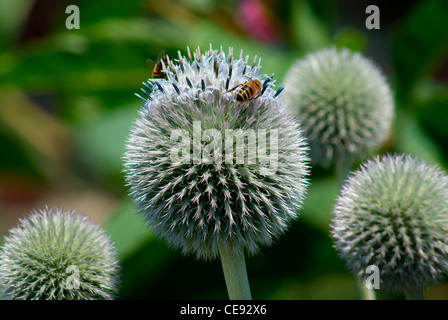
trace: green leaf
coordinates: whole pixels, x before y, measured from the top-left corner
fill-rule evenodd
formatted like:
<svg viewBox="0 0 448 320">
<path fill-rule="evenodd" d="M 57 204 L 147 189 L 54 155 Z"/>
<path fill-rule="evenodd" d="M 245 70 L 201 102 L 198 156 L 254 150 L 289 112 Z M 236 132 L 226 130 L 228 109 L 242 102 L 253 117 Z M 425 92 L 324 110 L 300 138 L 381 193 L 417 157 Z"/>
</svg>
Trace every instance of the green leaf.
<svg viewBox="0 0 448 320">
<path fill-rule="evenodd" d="M 349 28 L 345 28 L 336 34 L 334 40 L 335 45 L 339 48 L 347 48 L 353 50 L 353 51 L 364 52 L 366 51 L 368 41 L 367 40 L 366 35 L 358 30 Z"/>
<path fill-rule="evenodd" d="M 29 147 L 9 130 L 4 130 L 6 129 L 0 118 L 0 150 L 9 150 L 3 153 L 0 159 L 0 173 L 17 174 L 30 176 L 42 177 L 41 169 L 37 163 L 35 156 L 35 150 L 29 150 Z"/>
<path fill-rule="evenodd" d="M 409 13 L 398 25 L 395 34 L 393 44 L 393 60 L 395 65 L 397 84 L 397 95 L 399 99 L 406 99 L 412 96 L 415 87 L 428 73 L 432 67 L 442 60 L 444 50 L 446 50 L 448 42 L 448 29 L 447 25 L 448 17 L 448 2 L 444 0 L 431 0 L 427 1 L 421 1 L 412 7 Z"/>
<path fill-rule="evenodd" d="M 174 251 L 170 250 L 164 242 L 156 239 L 150 229 L 146 227 L 142 217 L 138 215 L 131 201 L 124 198 L 104 223 L 103 227 L 114 243 L 119 255 L 121 269 L 120 274 L 120 298 L 127 299 L 141 298 L 143 295 L 138 291 L 157 286 L 157 281 L 164 276 L 169 276 L 169 269 L 174 255 Z"/>
<path fill-rule="evenodd" d="M 406 153 L 420 158 L 434 165 L 440 165 L 447 168 L 447 165 L 440 148 L 431 138 L 419 123 L 415 115 L 408 114 L 398 109 L 394 126 L 395 140 L 395 151 L 399 153 Z"/>
<path fill-rule="evenodd" d="M 332 272 L 328 274 L 306 280 L 297 279 L 297 277 L 288 278 L 288 277 L 281 278 L 276 282 L 271 284 L 271 287 L 267 295 L 261 299 L 276 300 L 354 300 L 358 299 L 358 296 L 354 279 L 352 275 L 348 274 Z"/>
<path fill-rule="evenodd" d="M 93 122 L 80 125 L 74 128 L 73 136 L 78 149 L 79 156 L 91 173 L 99 175 L 101 177 L 108 179 L 121 186 L 123 183 L 123 178 L 121 172 L 123 168 L 122 163 L 122 158 L 124 151 L 125 141 L 132 124 L 137 117 L 138 110 L 142 103 L 136 98 L 136 103 L 131 105 L 125 105 L 108 112 L 102 114 L 102 117 Z"/>
<path fill-rule="evenodd" d="M 111 237 L 115 244 L 121 260 L 125 259 L 134 253 L 145 243 L 153 241 L 153 233 L 145 227 L 143 220 L 137 213 L 131 202 L 127 200 L 123 200 L 115 209 L 113 212 L 103 225 L 104 229 Z"/>
<path fill-rule="evenodd" d="M 81 29 L 85 28 L 111 18 L 121 17 L 122 18 L 127 17 L 134 18 L 144 14 L 145 10 L 144 9 L 146 2 L 145 0 L 130 0 L 126 1 L 116 0 L 109 0 L 107 3 L 101 4 L 90 1 L 83 1 L 78 4 L 80 11 Z M 68 15 L 61 14 L 62 18 L 65 19 Z"/>
<path fill-rule="evenodd" d="M 304 220 L 313 225 L 326 232 L 329 228 L 329 224 L 331 219 L 331 212 L 337 196 L 338 195 L 339 187 L 335 178 L 333 177 L 317 177 L 312 179 L 307 195 L 304 201 L 303 212 L 301 216 Z"/>
<path fill-rule="evenodd" d="M 6 39 L 11 41 L 16 32 L 21 29 L 21 24 L 25 16 L 28 14 L 30 5 L 31 5 L 32 1 L 28 0 L 2 0 L 0 3 L 0 40 Z M 0 41 L 0 48 L 2 48 L 4 43 L 8 41 Z"/>
<path fill-rule="evenodd" d="M 137 18 L 124 19 L 122 18 L 115 18 L 102 21 L 88 28 L 83 30 L 84 35 L 90 39 L 96 41 L 101 40 L 105 40 L 129 43 L 144 43 L 153 47 L 159 47 L 166 50 L 170 48 L 178 50 L 179 46 L 183 46 L 188 35 L 188 30 L 172 24 L 164 20 Z M 153 52 L 156 54 L 159 52 Z"/>
<path fill-rule="evenodd" d="M 435 143 L 437 143 L 444 152 L 445 159 L 448 157 L 448 125 L 447 127 L 448 119 L 448 87 L 445 85 L 437 85 L 432 83 L 428 83 L 420 86 L 419 85 L 418 98 L 413 107 L 422 126 Z"/>
<path fill-rule="evenodd" d="M 330 41 L 328 29 L 321 23 L 313 11 L 313 10 L 309 1 L 301 0 L 299 1 L 291 1 L 292 28 L 296 43 L 300 48 L 306 52 L 316 50 L 329 45 Z"/>
<path fill-rule="evenodd" d="M 41 90 L 53 92 L 57 91 L 68 92 L 86 92 L 98 90 L 129 89 L 135 88 L 136 83 L 140 83 L 148 78 L 149 73 L 145 65 L 146 57 L 143 50 L 135 45 L 124 46 L 108 41 L 89 42 L 81 36 L 77 37 L 71 36 L 63 40 L 59 38 L 53 43 L 41 43 L 40 46 L 27 48 L 26 52 L 16 52 L 0 55 L 0 61 L 5 61 L 9 63 L 6 69 L 0 71 L 1 78 L 0 85 L 9 85 L 13 84 L 29 91 L 37 91 Z M 78 48 L 79 52 L 72 48 L 77 46 L 84 46 L 85 48 Z"/>
</svg>

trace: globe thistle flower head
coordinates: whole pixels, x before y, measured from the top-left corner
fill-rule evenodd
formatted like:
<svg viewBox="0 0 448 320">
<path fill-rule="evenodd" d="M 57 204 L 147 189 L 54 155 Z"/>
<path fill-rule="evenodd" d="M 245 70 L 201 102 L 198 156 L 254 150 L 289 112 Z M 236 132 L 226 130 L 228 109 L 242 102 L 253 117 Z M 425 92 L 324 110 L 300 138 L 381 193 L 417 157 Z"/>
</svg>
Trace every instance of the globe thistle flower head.
<svg viewBox="0 0 448 320">
<path fill-rule="evenodd" d="M 117 292 L 118 272 L 118 260 L 116 251 L 109 238 L 99 226 L 91 222 L 87 217 L 76 214 L 73 210 L 69 211 L 45 208 L 39 211 L 34 211 L 29 217 L 22 219 L 19 225 L 11 229 L 9 236 L 5 237 L 5 243 L 0 249 L 0 298 L 16 300 L 51 300 L 56 299 L 61 300 L 112 299 Z"/>
<path fill-rule="evenodd" d="M 346 49 L 328 48 L 308 55 L 304 58 L 297 61 L 288 72 L 285 78 L 285 92 L 283 96 L 286 101 L 295 111 L 302 123 L 304 132 L 310 144 L 312 162 L 325 167 L 340 163 L 347 163 L 364 158 L 371 151 L 377 149 L 387 137 L 393 115 L 393 100 L 391 91 L 383 75 L 375 65 L 360 54 Z"/>
<path fill-rule="evenodd" d="M 277 97 L 282 88 L 275 90 L 272 76 L 260 75 L 260 61 L 255 58 L 251 65 L 248 57 L 234 58 L 232 48 L 227 54 L 222 50 L 215 50 L 210 47 L 206 52 L 196 50 L 192 56 L 189 50 L 186 57 L 179 54 L 178 59 L 169 61 L 165 67 L 166 79 L 152 79 L 145 83 L 143 106 L 127 140 L 124 162 L 126 181 L 140 214 L 156 234 L 184 253 L 193 253 L 199 258 L 211 258 L 217 256 L 219 243 L 224 244 L 227 249 L 255 253 L 261 245 L 269 245 L 277 237 L 285 231 L 290 221 L 296 217 L 306 190 L 308 169 L 307 158 L 307 147 L 300 128 L 293 116 Z M 177 157 L 179 149 L 184 151 L 177 161 L 173 159 L 173 149 Z M 255 90 L 255 79 L 260 85 L 260 91 Z M 252 83 L 254 88 L 247 89 Z"/>
<path fill-rule="evenodd" d="M 332 234 L 335 240 L 335 246 L 343 259 L 347 262 L 348 268 L 364 279 L 370 275 L 365 273 L 368 266 L 373 265 L 378 267 L 382 284 L 381 289 L 390 292 L 403 292 L 405 288 L 411 289 L 422 288 L 436 283 L 448 274 L 448 178 L 441 170 L 407 155 L 388 155 L 365 163 L 360 170 L 350 176 L 343 188 L 334 208 L 334 218 L 332 224 Z"/>
</svg>

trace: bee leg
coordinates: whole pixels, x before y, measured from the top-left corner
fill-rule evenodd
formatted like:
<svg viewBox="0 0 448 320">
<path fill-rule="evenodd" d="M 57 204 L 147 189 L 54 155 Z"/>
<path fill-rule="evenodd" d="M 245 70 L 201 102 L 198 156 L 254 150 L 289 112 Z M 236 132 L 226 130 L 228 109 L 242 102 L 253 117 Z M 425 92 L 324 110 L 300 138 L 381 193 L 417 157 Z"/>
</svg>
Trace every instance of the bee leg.
<svg viewBox="0 0 448 320">
<path fill-rule="evenodd" d="M 254 97 L 252 100 L 255 100 L 259 98 L 262 94 L 262 92 L 259 93 L 255 96 Z"/>
<path fill-rule="evenodd" d="M 226 93 L 230 92 L 241 86 L 243 85 L 241 84 L 240 84 L 236 86 L 231 89 L 228 90 L 223 93 Z"/>
</svg>

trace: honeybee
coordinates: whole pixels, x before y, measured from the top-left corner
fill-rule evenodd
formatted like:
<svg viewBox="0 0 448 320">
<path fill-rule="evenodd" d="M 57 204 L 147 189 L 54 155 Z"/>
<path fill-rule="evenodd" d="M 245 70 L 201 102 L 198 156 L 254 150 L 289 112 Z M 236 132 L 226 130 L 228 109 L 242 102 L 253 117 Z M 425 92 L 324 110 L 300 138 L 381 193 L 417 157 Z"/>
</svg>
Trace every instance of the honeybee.
<svg viewBox="0 0 448 320">
<path fill-rule="evenodd" d="M 148 69 L 152 72 L 152 79 L 167 79 L 165 71 L 163 69 L 164 64 L 166 69 L 169 65 L 169 62 L 176 64 L 178 64 L 173 61 L 173 58 L 167 55 L 166 55 L 164 50 L 162 50 L 159 55 L 156 63 L 152 60 L 151 59 L 147 59 L 147 65 Z"/>
<path fill-rule="evenodd" d="M 230 92 L 234 90 L 239 87 L 242 87 L 237 91 L 236 96 L 236 100 L 241 103 L 246 102 L 253 99 L 254 100 L 260 97 L 262 93 L 263 86 L 259 80 L 249 78 L 249 80 L 242 84 L 240 84 L 225 92 L 225 93 Z"/>
</svg>

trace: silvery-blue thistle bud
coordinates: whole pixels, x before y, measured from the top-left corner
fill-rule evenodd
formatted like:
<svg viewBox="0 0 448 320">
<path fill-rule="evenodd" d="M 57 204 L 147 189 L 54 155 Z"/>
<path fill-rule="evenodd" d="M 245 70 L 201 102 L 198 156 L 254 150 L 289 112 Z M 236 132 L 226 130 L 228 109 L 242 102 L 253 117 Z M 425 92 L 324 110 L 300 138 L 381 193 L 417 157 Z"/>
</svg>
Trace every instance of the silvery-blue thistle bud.
<svg viewBox="0 0 448 320">
<path fill-rule="evenodd" d="M 312 162 L 326 167 L 331 164 L 348 163 L 365 157 L 371 151 L 377 149 L 387 137 L 393 115 L 393 97 L 384 77 L 378 68 L 371 62 L 358 53 L 345 49 L 329 48 L 310 54 L 296 62 L 288 72 L 285 78 L 285 88 L 283 96 L 289 106 L 294 109 L 301 121 L 303 130 L 310 144 Z"/>
<path fill-rule="evenodd" d="M 44 299 L 72 300 L 99 299 L 112 299 L 117 291 L 118 273 L 119 269 L 117 253 L 110 239 L 100 227 L 90 221 L 87 217 L 77 214 L 73 210 L 69 211 L 45 208 L 39 211 L 35 211 L 29 216 L 21 221 L 17 227 L 12 228 L 3 245 L 0 249 L 0 298 L 17 300 Z"/>
<path fill-rule="evenodd" d="M 448 266 L 448 177 L 437 167 L 428 165 L 407 155 L 388 155 L 363 164 L 360 170 L 352 174 L 343 187 L 335 205 L 332 226 L 332 234 L 335 240 L 335 245 L 341 256 L 347 263 L 347 267 L 364 280 L 367 276 L 366 271 L 368 266 L 375 265 L 380 270 L 381 289 L 387 292 L 403 292 L 415 290 L 435 283 L 447 275 Z"/>
<path fill-rule="evenodd" d="M 156 234 L 185 253 L 193 253 L 200 258 L 212 258 L 218 255 L 218 246 L 223 244 L 229 251 L 255 253 L 261 246 L 271 244 L 273 240 L 285 231 L 290 221 L 296 217 L 306 190 L 308 169 L 306 152 L 307 148 L 298 124 L 285 106 L 277 97 L 280 92 L 273 89 L 272 76 L 259 75 L 260 63 L 256 58 L 248 64 L 249 57 L 234 58 L 232 49 L 227 52 L 211 49 L 201 53 L 198 48 L 192 56 L 189 50 L 187 57 L 181 55 L 166 66 L 166 79 L 153 79 L 144 84 L 148 92 L 143 90 L 147 97 L 127 140 L 124 162 L 127 185 L 140 213 Z M 255 90 L 241 94 L 239 90 L 247 88 L 249 82 Z M 257 90 L 254 80 L 258 80 L 261 87 Z"/>
</svg>

